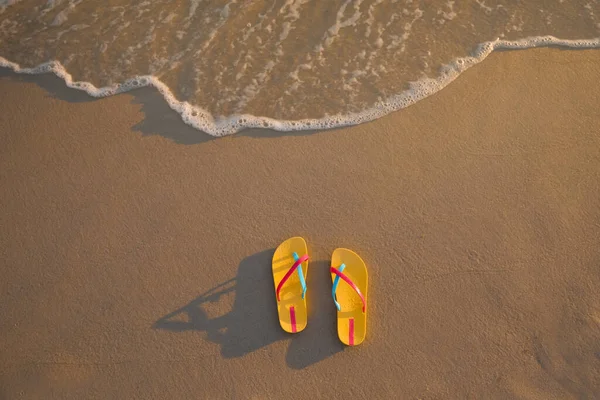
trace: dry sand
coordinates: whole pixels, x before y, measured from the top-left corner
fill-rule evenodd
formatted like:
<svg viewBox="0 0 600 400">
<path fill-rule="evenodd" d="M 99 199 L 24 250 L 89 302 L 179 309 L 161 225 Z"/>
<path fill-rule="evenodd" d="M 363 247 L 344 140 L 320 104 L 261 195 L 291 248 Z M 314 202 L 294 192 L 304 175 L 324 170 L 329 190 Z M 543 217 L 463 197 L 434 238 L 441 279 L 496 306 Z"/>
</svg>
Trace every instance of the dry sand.
<svg viewBox="0 0 600 400">
<path fill-rule="evenodd" d="M 2 264 L 0 287 L 0 398 L 131 399 L 502 398 L 599 398 L 600 390 L 600 51 L 537 50 L 496 53 L 439 93 L 403 111 L 365 125 L 335 131 L 281 134 L 256 130 L 214 141 L 185 126 L 152 89 L 100 100 L 66 89 L 54 77 L 20 77 L 4 72 L 0 81 L 0 244 Z M 367 341 L 357 348 L 345 348 L 337 341 L 328 270 L 328 257 L 336 246 L 353 248 L 367 261 L 370 273 L 370 310 Z M 292 337 L 278 328 L 269 257 L 279 242 L 295 234 L 306 237 L 312 258 L 309 271 L 309 325 L 305 331 Z"/>
</svg>

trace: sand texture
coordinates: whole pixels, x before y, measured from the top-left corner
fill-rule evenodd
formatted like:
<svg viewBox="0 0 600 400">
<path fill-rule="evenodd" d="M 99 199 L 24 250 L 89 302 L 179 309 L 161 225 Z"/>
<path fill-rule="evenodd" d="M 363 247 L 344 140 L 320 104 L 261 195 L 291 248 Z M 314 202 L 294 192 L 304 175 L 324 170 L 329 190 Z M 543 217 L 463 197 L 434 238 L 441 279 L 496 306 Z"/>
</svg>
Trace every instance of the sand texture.
<svg viewBox="0 0 600 400">
<path fill-rule="evenodd" d="M 256 130 L 216 140 L 186 127 L 156 92 L 147 89 L 99 100 L 66 88 L 53 76 L 25 77 L 3 72 L 0 79 L 0 399 L 352 399 L 375 398 L 430 399 L 551 399 L 600 398 L 600 51 L 537 50 L 495 53 L 434 96 L 372 123 L 340 130 L 286 134 Z M 336 337 L 335 310 L 330 295 L 329 257 L 336 247 L 348 247 L 359 253 L 370 268 L 368 337 L 360 347 L 344 348 Z M 276 245 L 296 234 L 307 239 L 311 259 L 308 281 L 309 323 L 305 331 L 292 337 L 278 328 L 270 260 Z"/>
</svg>

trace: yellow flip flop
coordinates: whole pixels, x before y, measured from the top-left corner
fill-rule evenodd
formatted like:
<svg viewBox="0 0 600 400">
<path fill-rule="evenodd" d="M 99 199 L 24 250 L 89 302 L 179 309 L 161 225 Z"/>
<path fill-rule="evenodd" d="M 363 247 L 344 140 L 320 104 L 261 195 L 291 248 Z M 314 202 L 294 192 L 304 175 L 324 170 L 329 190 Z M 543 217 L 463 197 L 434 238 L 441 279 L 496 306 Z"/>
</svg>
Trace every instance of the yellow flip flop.
<svg viewBox="0 0 600 400">
<path fill-rule="evenodd" d="M 281 243 L 274 253 L 272 265 L 276 296 L 277 306 L 280 324 L 284 331 L 291 333 L 296 333 L 302 331 L 307 326 L 307 311 L 305 295 L 307 290 L 306 283 L 306 279 L 308 267 L 308 257 L 307 245 L 304 239 L 300 237 L 293 237 Z"/>
<path fill-rule="evenodd" d="M 349 346 L 358 345 L 364 341 L 366 334 L 367 300 L 368 275 L 366 265 L 362 259 L 354 252 L 348 249 L 338 248 L 332 253 L 332 263 L 330 269 L 333 284 L 332 291 L 333 299 L 337 309 L 337 321 L 338 335 L 341 342 Z M 346 282 L 338 287 L 340 279 Z"/>
</svg>

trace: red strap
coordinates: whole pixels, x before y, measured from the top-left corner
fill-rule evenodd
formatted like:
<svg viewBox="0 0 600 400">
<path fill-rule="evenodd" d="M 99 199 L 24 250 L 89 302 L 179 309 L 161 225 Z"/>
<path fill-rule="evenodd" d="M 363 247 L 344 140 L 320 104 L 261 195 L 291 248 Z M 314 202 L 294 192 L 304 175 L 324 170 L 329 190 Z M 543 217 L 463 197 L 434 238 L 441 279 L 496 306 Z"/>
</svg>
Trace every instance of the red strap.
<svg viewBox="0 0 600 400">
<path fill-rule="evenodd" d="M 292 328 L 292 333 L 297 333 L 297 325 L 296 320 L 295 307 L 293 306 L 291 306 L 289 310 L 290 310 L 290 320 Z"/>
<path fill-rule="evenodd" d="M 337 269 L 333 267 L 330 267 L 330 272 L 335 274 L 338 276 L 353 288 L 359 296 L 363 304 L 362 310 L 364 314 L 366 307 L 366 301 L 363 295 L 358 287 L 344 274 Z"/>
<path fill-rule="evenodd" d="M 305 254 L 305 255 L 299 258 L 292 266 L 285 275 L 282 280 L 278 284 L 276 292 L 277 300 L 280 301 L 280 291 L 283 285 L 289 278 L 293 273 L 301 264 L 303 262 L 307 261 L 309 258 L 309 256 Z"/>
</svg>

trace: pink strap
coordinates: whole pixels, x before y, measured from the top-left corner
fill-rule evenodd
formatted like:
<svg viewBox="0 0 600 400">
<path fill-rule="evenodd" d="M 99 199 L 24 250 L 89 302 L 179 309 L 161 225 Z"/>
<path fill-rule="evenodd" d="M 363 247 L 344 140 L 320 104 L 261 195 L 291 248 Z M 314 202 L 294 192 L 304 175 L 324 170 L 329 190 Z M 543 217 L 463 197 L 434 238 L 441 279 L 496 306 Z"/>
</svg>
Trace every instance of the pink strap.
<svg viewBox="0 0 600 400">
<path fill-rule="evenodd" d="M 290 320 L 292 328 L 292 333 L 297 333 L 297 325 L 296 320 L 295 307 L 293 306 L 291 306 L 289 310 L 290 310 Z"/>
<path fill-rule="evenodd" d="M 280 301 L 280 291 L 283 285 L 289 278 L 293 273 L 301 264 L 303 262 L 307 261 L 309 258 L 309 256 L 305 254 L 305 255 L 299 258 L 292 266 L 285 275 L 282 280 L 278 284 L 276 292 L 277 300 Z"/>
<path fill-rule="evenodd" d="M 359 296 L 363 304 L 362 310 L 364 314 L 366 308 L 366 301 L 363 295 L 360 290 L 345 274 L 341 272 L 337 269 L 333 267 L 330 267 L 330 271 L 338 276 L 353 288 Z"/>
</svg>

